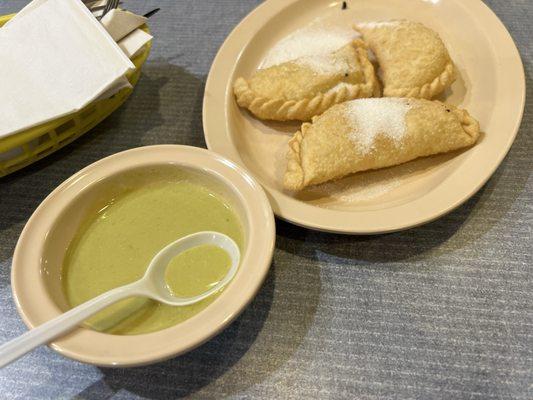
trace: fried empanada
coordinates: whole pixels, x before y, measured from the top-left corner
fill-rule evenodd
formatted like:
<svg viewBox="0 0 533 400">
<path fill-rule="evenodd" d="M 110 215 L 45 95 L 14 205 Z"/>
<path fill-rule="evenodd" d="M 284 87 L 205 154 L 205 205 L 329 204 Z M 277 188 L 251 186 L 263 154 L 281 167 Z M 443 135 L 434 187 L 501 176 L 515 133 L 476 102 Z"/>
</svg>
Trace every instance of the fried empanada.
<svg viewBox="0 0 533 400">
<path fill-rule="evenodd" d="M 445 46 L 438 34 L 422 24 L 405 20 L 370 23 L 356 25 L 355 29 L 362 34 L 365 41 L 376 56 L 380 69 L 379 74 L 383 84 L 383 95 L 387 97 L 411 97 L 431 99 L 443 91 L 452 84 L 455 79 L 455 71 L 453 63 Z"/>
<path fill-rule="evenodd" d="M 306 121 L 330 108 L 332 105 L 356 98 L 378 96 L 378 82 L 372 65 L 368 59 L 367 51 L 362 41 L 357 40 L 330 54 L 301 57 L 295 60 L 256 71 L 250 79 L 238 78 L 234 85 L 234 92 L 239 105 L 248 109 L 258 118 L 278 121 L 295 120 Z"/>
<path fill-rule="evenodd" d="M 479 137 L 479 123 L 465 111 L 440 102 L 421 99 L 391 98 L 353 100 L 334 106 L 320 116 L 313 118 L 313 123 L 304 123 L 300 131 L 296 133 L 289 143 L 288 164 L 284 179 L 284 187 L 291 190 L 300 190 L 307 186 L 337 179 L 356 172 L 392 166 L 410 161 L 417 158 L 451 151 L 473 145 Z"/>
</svg>

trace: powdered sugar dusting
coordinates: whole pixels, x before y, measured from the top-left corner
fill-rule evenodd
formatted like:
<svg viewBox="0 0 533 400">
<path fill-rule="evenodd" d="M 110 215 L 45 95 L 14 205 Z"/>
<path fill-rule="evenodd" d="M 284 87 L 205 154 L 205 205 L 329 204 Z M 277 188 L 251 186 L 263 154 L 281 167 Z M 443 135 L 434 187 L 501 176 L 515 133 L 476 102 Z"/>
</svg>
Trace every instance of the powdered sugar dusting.
<svg viewBox="0 0 533 400">
<path fill-rule="evenodd" d="M 319 55 L 324 55 L 335 51 L 346 45 L 359 36 L 354 30 L 349 27 L 341 27 L 328 24 L 319 18 L 315 20 L 307 26 L 296 31 L 286 37 L 277 43 L 269 52 L 262 63 L 261 68 L 265 68 L 303 57 Z"/>
<path fill-rule="evenodd" d="M 301 57 L 293 62 L 311 69 L 316 73 L 321 74 L 336 74 L 342 72 L 348 71 L 350 67 L 347 60 L 342 58 L 336 57 L 330 54 L 325 55 L 316 55 Z"/>
<path fill-rule="evenodd" d="M 383 21 L 371 22 L 359 23 L 358 26 L 362 28 L 369 29 L 373 29 L 387 27 L 394 27 L 399 25 L 400 21 L 396 21 L 394 20 L 392 21 Z"/>
<path fill-rule="evenodd" d="M 408 100 L 399 98 L 371 98 L 349 101 L 346 105 L 347 118 L 352 128 L 350 135 L 350 139 L 356 144 L 360 146 L 365 153 L 371 151 L 378 135 L 384 135 L 398 143 L 400 142 L 405 133 L 406 127 L 405 117 L 410 108 Z"/>
<path fill-rule="evenodd" d="M 380 198 L 398 187 L 402 184 L 402 179 L 395 177 L 390 177 L 380 182 L 374 182 L 370 179 L 360 179 L 356 182 L 352 182 L 354 179 L 327 183 L 320 185 L 320 192 L 327 193 L 330 198 L 347 203 L 355 203 L 364 202 Z M 358 178 L 362 176 L 361 174 Z"/>
</svg>

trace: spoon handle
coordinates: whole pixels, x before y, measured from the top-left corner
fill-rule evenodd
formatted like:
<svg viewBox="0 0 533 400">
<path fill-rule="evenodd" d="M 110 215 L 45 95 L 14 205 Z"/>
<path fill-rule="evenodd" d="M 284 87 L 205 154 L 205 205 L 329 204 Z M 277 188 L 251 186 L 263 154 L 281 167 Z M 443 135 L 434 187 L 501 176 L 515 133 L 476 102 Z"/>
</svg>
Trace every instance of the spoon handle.
<svg viewBox="0 0 533 400">
<path fill-rule="evenodd" d="M 85 320 L 99 311 L 112 304 L 125 298 L 141 294 L 136 283 L 124 286 L 109 291 L 102 294 L 35 328 L 27 332 L 15 339 L 0 346 L 0 369 L 40 345 L 47 343 L 56 338 L 68 332 Z"/>
</svg>

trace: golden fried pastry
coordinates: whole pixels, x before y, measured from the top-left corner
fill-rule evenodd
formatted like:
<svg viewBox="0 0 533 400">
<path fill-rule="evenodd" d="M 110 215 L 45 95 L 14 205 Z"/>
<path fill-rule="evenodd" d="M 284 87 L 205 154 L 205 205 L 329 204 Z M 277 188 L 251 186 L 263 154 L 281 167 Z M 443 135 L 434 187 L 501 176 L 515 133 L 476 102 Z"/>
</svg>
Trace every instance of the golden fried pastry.
<svg viewBox="0 0 533 400">
<path fill-rule="evenodd" d="M 296 133 L 289 143 L 288 164 L 284 179 L 284 187 L 291 190 L 300 190 L 309 185 L 317 184 L 336 179 L 361 171 L 392 166 L 421 157 L 450 151 L 473 145 L 479 137 L 479 124 L 468 112 L 440 102 L 420 99 L 392 98 L 378 98 L 353 100 L 334 106 L 320 116 L 313 118 L 313 123 L 304 123 L 300 131 Z"/>
<path fill-rule="evenodd" d="M 455 79 L 455 72 L 453 63 L 444 44 L 438 34 L 420 23 L 403 20 L 361 24 L 354 26 L 363 36 L 370 49 L 374 52 L 380 67 L 379 73 L 383 84 L 383 95 L 387 97 L 411 97 L 431 99 L 443 91 L 452 84 Z"/>
<path fill-rule="evenodd" d="M 368 60 L 366 49 L 361 41 L 355 41 L 330 54 L 303 57 L 264 69 L 257 70 L 250 79 L 238 78 L 234 85 L 234 92 L 239 105 L 248 109 L 259 118 L 279 121 L 292 120 L 306 121 L 323 112 L 333 105 L 352 99 L 377 95 L 378 83 L 372 64 Z"/>
</svg>

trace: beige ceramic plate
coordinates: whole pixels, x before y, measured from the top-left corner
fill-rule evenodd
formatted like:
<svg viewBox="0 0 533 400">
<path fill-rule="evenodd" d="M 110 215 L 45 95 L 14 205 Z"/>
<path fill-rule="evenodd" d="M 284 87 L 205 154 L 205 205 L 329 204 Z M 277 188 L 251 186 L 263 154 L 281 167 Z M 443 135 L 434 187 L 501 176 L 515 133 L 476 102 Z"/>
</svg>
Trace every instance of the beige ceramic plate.
<svg viewBox="0 0 533 400">
<path fill-rule="evenodd" d="M 341 1 L 309 0 L 269 0 L 257 8 L 240 23 L 225 41 L 214 62 L 206 86 L 203 112 L 205 135 L 209 148 L 246 167 L 265 186 L 275 213 L 280 217 L 302 226 L 331 232 L 362 234 L 396 231 L 431 221 L 459 206 L 481 188 L 498 166 L 511 146 L 520 124 L 525 100 L 525 80 L 520 56 L 508 32 L 492 11 L 479 0 L 350 0 L 347 10 L 341 11 Z M 248 77 L 262 62 L 270 49 L 282 38 L 316 19 L 349 29 L 354 22 L 405 18 L 422 22 L 435 30 L 441 35 L 458 67 L 460 77 L 441 99 L 469 110 L 480 122 L 484 134 L 479 144 L 473 148 L 463 152 L 422 159 L 394 168 L 357 174 L 333 185 L 319 186 L 296 196 L 282 189 L 282 176 L 284 171 L 287 142 L 299 125 L 261 122 L 237 106 L 232 93 L 232 84 L 238 76 Z"/>
<path fill-rule="evenodd" d="M 263 281 L 270 266 L 275 240 L 274 216 L 263 190 L 244 170 L 218 155 L 202 149 L 192 147 L 165 145 L 139 148 L 114 155 L 97 162 L 77 173 L 62 184 L 47 197 L 34 213 L 23 230 L 15 251 L 12 269 L 12 285 L 14 297 L 20 314 L 28 327 L 33 328 L 53 318 L 68 309 L 60 281 L 60 268 L 67 246 L 84 217 L 99 203 L 109 201 L 137 168 L 145 171 L 144 176 L 153 176 L 165 168 L 176 167 L 184 174 L 193 176 L 221 194 L 230 203 L 242 222 L 245 240 L 245 246 L 240 267 L 234 279 L 211 305 L 190 319 L 173 327 L 153 333 L 131 336 L 109 335 L 81 327 L 51 345 L 53 349 L 66 356 L 80 361 L 103 366 L 136 366 L 163 360 L 190 350 L 209 339 L 230 323 L 253 298 Z"/>
</svg>

